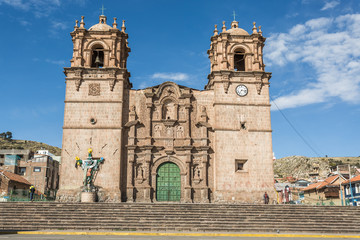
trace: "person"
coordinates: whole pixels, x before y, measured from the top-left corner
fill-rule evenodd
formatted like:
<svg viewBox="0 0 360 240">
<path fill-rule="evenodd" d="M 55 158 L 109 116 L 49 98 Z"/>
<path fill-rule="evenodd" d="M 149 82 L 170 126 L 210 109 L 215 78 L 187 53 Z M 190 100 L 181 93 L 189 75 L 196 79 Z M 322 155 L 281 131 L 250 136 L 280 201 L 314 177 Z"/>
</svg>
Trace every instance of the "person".
<svg viewBox="0 0 360 240">
<path fill-rule="evenodd" d="M 30 201 L 33 201 L 35 192 L 35 187 L 32 185 L 31 185 L 29 190 L 30 194 Z"/>
<path fill-rule="evenodd" d="M 269 203 L 269 197 L 267 193 L 268 192 L 265 192 L 264 197 L 264 203 L 267 204 Z"/>
</svg>

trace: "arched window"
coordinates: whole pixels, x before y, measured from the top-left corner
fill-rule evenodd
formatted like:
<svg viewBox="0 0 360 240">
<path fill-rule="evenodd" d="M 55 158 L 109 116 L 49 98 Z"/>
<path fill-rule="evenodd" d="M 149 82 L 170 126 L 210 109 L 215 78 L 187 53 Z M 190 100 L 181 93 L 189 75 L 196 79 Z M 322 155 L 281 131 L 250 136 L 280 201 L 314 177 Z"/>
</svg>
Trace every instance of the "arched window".
<svg viewBox="0 0 360 240">
<path fill-rule="evenodd" d="M 102 68 L 104 65 L 104 50 L 102 46 L 95 46 L 92 51 L 92 58 L 91 67 L 100 68 Z"/>
<path fill-rule="evenodd" d="M 242 49 L 238 49 L 240 50 L 236 50 L 234 54 L 234 69 L 237 71 L 245 71 L 245 51 Z"/>
</svg>

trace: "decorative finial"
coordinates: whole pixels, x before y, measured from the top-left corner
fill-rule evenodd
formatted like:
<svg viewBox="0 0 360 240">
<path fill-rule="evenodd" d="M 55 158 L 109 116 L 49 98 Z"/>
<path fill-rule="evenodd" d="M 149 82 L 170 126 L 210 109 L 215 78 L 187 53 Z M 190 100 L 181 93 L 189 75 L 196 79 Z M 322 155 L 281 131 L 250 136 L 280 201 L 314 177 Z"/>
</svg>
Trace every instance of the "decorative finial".
<svg viewBox="0 0 360 240">
<path fill-rule="evenodd" d="M 77 29 L 78 27 L 78 22 L 80 21 L 76 20 L 75 23 L 74 29 Z"/>
<path fill-rule="evenodd" d="M 257 29 L 255 25 L 256 25 L 256 22 L 253 22 L 253 26 L 252 31 L 253 29 L 253 34 L 257 34 Z"/>
<path fill-rule="evenodd" d="M 261 26 L 259 26 L 259 33 L 262 37 L 262 33 Z"/>
<path fill-rule="evenodd" d="M 105 9 L 103 4 L 102 3 L 102 8 L 99 9 L 102 11 L 102 16 L 104 16 L 104 10 L 106 10 L 106 7 Z"/>
<path fill-rule="evenodd" d="M 84 20 L 84 16 L 81 16 L 80 28 L 84 28 L 85 25 Z"/>
<path fill-rule="evenodd" d="M 222 30 L 222 32 L 225 32 L 226 30 L 225 21 L 221 22 L 223 23 Z"/>
<path fill-rule="evenodd" d="M 117 22 L 116 21 L 117 19 L 118 18 L 114 17 L 114 23 L 112 25 L 115 30 L 117 27 Z"/>
<path fill-rule="evenodd" d="M 235 17 L 236 17 L 235 11 L 233 11 L 234 22 L 235 21 L 236 21 Z"/>
<path fill-rule="evenodd" d="M 121 30 L 124 34 L 126 29 L 125 24 L 125 20 L 122 20 L 122 25 Z"/>
<path fill-rule="evenodd" d="M 215 24 L 214 35 L 214 36 L 218 35 L 217 24 Z"/>
</svg>

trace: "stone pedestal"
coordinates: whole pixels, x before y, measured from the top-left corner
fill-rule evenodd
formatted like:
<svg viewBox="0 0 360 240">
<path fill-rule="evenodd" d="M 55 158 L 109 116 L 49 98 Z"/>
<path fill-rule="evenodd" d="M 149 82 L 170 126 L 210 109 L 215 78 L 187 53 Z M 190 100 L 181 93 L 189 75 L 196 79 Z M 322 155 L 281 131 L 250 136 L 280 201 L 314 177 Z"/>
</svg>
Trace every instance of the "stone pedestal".
<svg viewBox="0 0 360 240">
<path fill-rule="evenodd" d="M 95 192 L 82 192 L 81 195 L 81 202 L 95 202 Z"/>
</svg>

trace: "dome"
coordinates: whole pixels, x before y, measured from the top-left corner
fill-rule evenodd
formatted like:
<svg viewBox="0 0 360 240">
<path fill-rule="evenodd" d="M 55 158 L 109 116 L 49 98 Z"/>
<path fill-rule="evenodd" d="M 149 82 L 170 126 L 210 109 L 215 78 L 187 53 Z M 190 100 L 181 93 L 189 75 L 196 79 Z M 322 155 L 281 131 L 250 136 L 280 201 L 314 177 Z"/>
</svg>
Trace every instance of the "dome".
<svg viewBox="0 0 360 240">
<path fill-rule="evenodd" d="M 112 27 L 104 23 L 99 23 L 97 24 L 96 24 L 89 28 L 89 31 L 107 31 L 111 29 L 112 29 Z"/>
<path fill-rule="evenodd" d="M 228 29 L 226 32 L 231 34 L 232 35 L 244 35 L 249 36 L 249 33 L 243 29 L 239 28 L 230 28 L 232 29 Z"/>
<path fill-rule="evenodd" d="M 238 22 L 234 20 L 231 24 L 231 29 L 227 30 L 226 32 L 232 35 L 244 35 L 249 36 L 249 33 L 243 29 L 239 28 L 238 26 Z"/>
<path fill-rule="evenodd" d="M 90 30 L 88 31 L 108 31 L 113 28 L 112 27 L 106 24 L 106 16 L 102 15 L 99 18 L 99 23 L 94 25 L 88 29 Z"/>
</svg>

